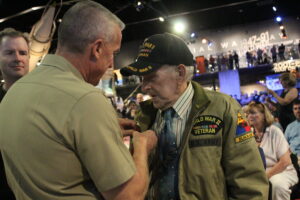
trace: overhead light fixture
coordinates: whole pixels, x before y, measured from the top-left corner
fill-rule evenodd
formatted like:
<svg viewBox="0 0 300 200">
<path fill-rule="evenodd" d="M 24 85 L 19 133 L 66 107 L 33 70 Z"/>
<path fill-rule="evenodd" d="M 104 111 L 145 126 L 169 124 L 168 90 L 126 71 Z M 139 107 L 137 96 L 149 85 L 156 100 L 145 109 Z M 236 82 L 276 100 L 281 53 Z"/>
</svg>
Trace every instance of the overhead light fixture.
<svg viewBox="0 0 300 200">
<path fill-rule="evenodd" d="M 136 1 L 134 5 L 136 9 L 136 11 L 140 12 L 144 7 L 145 3 L 144 1 Z"/>
<path fill-rule="evenodd" d="M 201 44 L 206 44 L 207 43 L 207 39 L 205 38 L 203 38 L 201 42 L 203 43 Z"/>
<path fill-rule="evenodd" d="M 281 24 L 280 29 L 283 30 L 284 28 L 283 24 L 282 26 Z"/>
<path fill-rule="evenodd" d="M 185 24 L 182 22 L 176 22 L 174 26 L 174 31 L 177 33 L 184 33 L 184 32 L 186 28 Z"/>
<path fill-rule="evenodd" d="M 190 37 L 193 38 L 197 35 L 193 32 L 194 33 L 191 33 Z"/>
<path fill-rule="evenodd" d="M 277 22 L 281 22 L 282 20 L 283 19 L 279 16 L 277 16 L 276 19 Z"/>
<path fill-rule="evenodd" d="M 275 13 L 277 10 L 277 9 L 274 5 L 272 8 Z"/>
<path fill-rule="evenodd" d="M 164 22 L 165 21 L 164 17 L 159 17 L 159 19 L 158 17 L 159 21 Z"/>
</svg>

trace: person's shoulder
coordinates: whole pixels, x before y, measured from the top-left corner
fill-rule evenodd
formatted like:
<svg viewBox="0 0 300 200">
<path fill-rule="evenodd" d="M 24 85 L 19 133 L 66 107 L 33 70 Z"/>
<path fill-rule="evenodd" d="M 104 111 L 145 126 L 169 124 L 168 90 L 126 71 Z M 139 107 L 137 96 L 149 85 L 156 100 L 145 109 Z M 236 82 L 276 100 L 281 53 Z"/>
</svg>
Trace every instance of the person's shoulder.
<svg viewBox="0 0 300 200">
<path fill-rule="evenodd" d="M 297 92 L 298 95 L 298 89 L 294 87 L 290 89 L 289 92 L 293 91 L 291 92 Z"/>
<path fill-rule="evenodd" d="M 81 80 L 65 80 L 59 85 L 53 85 L 54 89 L 54 90 L 58 90 L 62 93 L 66 95 L 70 96 L 73 98 L 78 99 L 82 98 L 82 97 L 92 93 L 98 95 L 99 97 L 103 96 L 102 90 L 99 88 L 92 86 L 92 85 Z"/>
<path fill-rule="evenodd" d="M 299 127 L 300 129 L 300 123 L 297 122 L 297 120 L 292 121 L 294 122 L 289 123 L 286 129 L 286 132 L 292 131 L 290 130 L 295 127 Z"/>
<path fill-rule="evenodd" d="M 269 126 L 269 130 L 270 134 L 275 136 L 278 137 L 279 136 L 280 138 L 280 136 L 284 137 L 284 134 L 282 130 L 278 127 L 272 124 L 273 125 Z"/>
</svg>

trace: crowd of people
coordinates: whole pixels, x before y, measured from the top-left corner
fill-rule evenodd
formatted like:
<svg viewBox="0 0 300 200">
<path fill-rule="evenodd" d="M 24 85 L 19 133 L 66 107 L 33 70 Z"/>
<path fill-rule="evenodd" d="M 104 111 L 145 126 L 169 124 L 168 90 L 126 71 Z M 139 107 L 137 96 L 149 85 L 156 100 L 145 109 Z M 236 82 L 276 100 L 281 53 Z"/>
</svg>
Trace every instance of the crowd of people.
<svg viewBox="0 0 300 200">
<path fill-rule="evenodd" d="M 235 94 L 234 98 L 242 104 L 244 112 L 246 113 L 247 119 L 253 130 L 257 144 L 263 150 L 263 157 L 266 164 L 266 172 L 272 187 L 272 199 L 290 199 L 291 188 L 298 183 L 298 175 L 296 169 L 299 171 L 300 149 L 300 132 L 296 129 L 300 127 L 300 101 L 298 98 L 298 90 L 295 88 L 297 79 L 294 73 L 287 72 L 280 75 L 280 82 L 283 88 L 281 94 L 266 88 L 266 91 L 259 94 L 256 91 L 248 98 L 237 99 Z M 298 163 L 292 163 L 291 157 L 298 156 Z M 276 102 L 272 101 L 270 97 L 274 98 Z"/>
<path fill-rule="evenodd" d="M 118 114 L 118 116 L 123 118 L 134 119 L 139 110 L 139 103 L 145 100 L 149 97 L 141 93 L 137 93 L 136 96 L 129 98 L 124 101 L 122 97 L 118 96 L 109 97 L 113 106 L 116 110 Z"/>
<path fill-rule="evenodd" d="M 287 47 L 283 44 L 278 45 L 274 45 L 271 47 L 252 49 L 247 50 L 244 56 L 246 63 L 244 67 L 252 67 L 264 65 L 292 59 L 296 59 L 300 58 L 300 40 L 297 46 L 292 44 Z M 199 73 L 216 72 L 230 70 L 236 70 L 240 69 L 241 65 L 240 63 L 241 57 L 237 51 L 233 50 L 234 51 L 230 51 L 216 54 L 216 55 L 211 54 L 207 56 L 196 56 L 195 73 Z M 134 84 L 139 84 L 141 81 L 138 76 L 133 75 L 128 77 L 123 76 L 123 85 Z"/>
<path fill-rule="evenodd" d="M 4 81 L 1 85 L 0 124 L 0 149 L 4 166 L 1 170 L 0 179 L 8 181 L 8 185 L 1 185 L 0 199 L 29 200 L 33 199 L 52 200 L 94 200 L 98 199 L 119 200 L 128 200 L 147 199 L 151 200 L 230 199 L 262 200 L 270 197 L 274 200 L 288 200 L 293 186 L 299 181 L 290 159 L 290 150 L 299 154 L 299 140 L 295 140 L 298 121 L 289 125 L 286 130 L 286 139 L 281 131 L 273 125 L 273 119 L 263 104 L 251 103 L 247 106 L 244 113 L 240 105 L 228 95 L 204 89 L 201 85 L 192 80 L 194 69 L 193 56 L 185 42 L 179 37 L 170 33 L 156 34 L 145 39 L 135 62 L 122 68 L 120 72 L 124 76 L 136 75 L 141 78 L 141 91 L 151 97 L 145 101 L 143 94 L 137 94 L 135 101 L 131 100 L 126 108 L 121 97 L 111 98 L 111 103 L 100 90 L 95 87 L 108 68 L 113 67 L 114 54 L 120 49 L 122 34 L 125 25 L 117 16 L 95 1 L 88 0 L 76 3 L 65 13 L 58 30 L 58 44 L 55 54 L 47 54 L 39 66 L 28 73 L 29 53 L 29 43 L 22 33 L 11 29 L 0 32 L 0 68 Z M 294 86 L 281 75 L 281 82 L 284 88 L 284 95 L 279 96 L 268 90 L 277 100 L 281 107 L 287 106 L 285 111 L 290 109 L 291 103 L 294 99 Z M 299 104 L 294 103 L 293 107 L 295 116 L 299 121 Z M 131 138 L 128 146 L 124 144 L 124 137 Z"/>
<path fill-rule="evenodd" d="M 244 56 L 246 61 L 246 66 L 241 67 L 252 67 L 269 64 L 287 60 L 292 59 L 296 59 L 300 58 L 300 40 L 297 47 L 292 44 L 287 47 L 283 43 L 279 45 L 274 45 L 271 47 L 268 46 L 264 48 L 251 49 L 247 50 Z M 204 59 L 205 72 L 212 72 L 230 70 L 236 69 L 237 71 L 240 67 L 240 60 L 243 55 L 239 55 L 239 53 L 235 50 L 231 51 L 215 54 L 217 55 L 209 55 L 206 57 Z"/>
</svg>

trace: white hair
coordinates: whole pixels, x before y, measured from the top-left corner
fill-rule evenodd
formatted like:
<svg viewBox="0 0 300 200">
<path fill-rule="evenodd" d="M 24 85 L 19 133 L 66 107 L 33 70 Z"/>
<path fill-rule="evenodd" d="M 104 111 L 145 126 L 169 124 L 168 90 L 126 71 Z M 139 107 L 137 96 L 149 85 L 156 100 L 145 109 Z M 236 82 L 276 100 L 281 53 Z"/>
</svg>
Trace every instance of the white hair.
<svg viewBox="0 0 300 200">
<path fill-rule="evenodd" d="M 184 64 L 186 71 L 185 79 L 188 83 L 188 81 L 191 81 L 194 75 L 194 66 L 185 66 Z M 177 66 L 173 65 L 163 65 L 162 67 L 170 70 L 170 72 L 173 72 L 177 74 L 178 72 L 178 70 Z"/>
</svg>

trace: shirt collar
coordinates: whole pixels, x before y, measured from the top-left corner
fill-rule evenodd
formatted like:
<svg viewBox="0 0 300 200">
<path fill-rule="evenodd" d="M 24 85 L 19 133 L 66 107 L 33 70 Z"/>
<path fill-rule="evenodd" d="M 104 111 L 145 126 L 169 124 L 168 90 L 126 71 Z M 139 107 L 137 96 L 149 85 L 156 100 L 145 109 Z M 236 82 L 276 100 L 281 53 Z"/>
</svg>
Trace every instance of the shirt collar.
<svg viewBox="0 0 300 200">
<path fill-rule="evenodd" d="M 68 60 L 61 56 L 52 54 L 47 54 L 49 55 L 46 55 L 41 64 L 42 67 L 42 65 L 47 66 L 54 66 L 64 71 L 70 71 L 78 78 L 84 81 L 84 79 L 80 72 L 71 64 Z"/>
<path fill-rule="evenodd" d="M 184 118 L 184 116 L 188 109 L 191 104 L 194 93 L 194 90 L 191 83 L 189 82 L 187 87 L 182 95 L 180 96 L 172 107 L 175 111 L 178 116 L 182 119 Z M 159 111 L 160 115 L 162 112 L 160 109 Z"/>
</svg>

